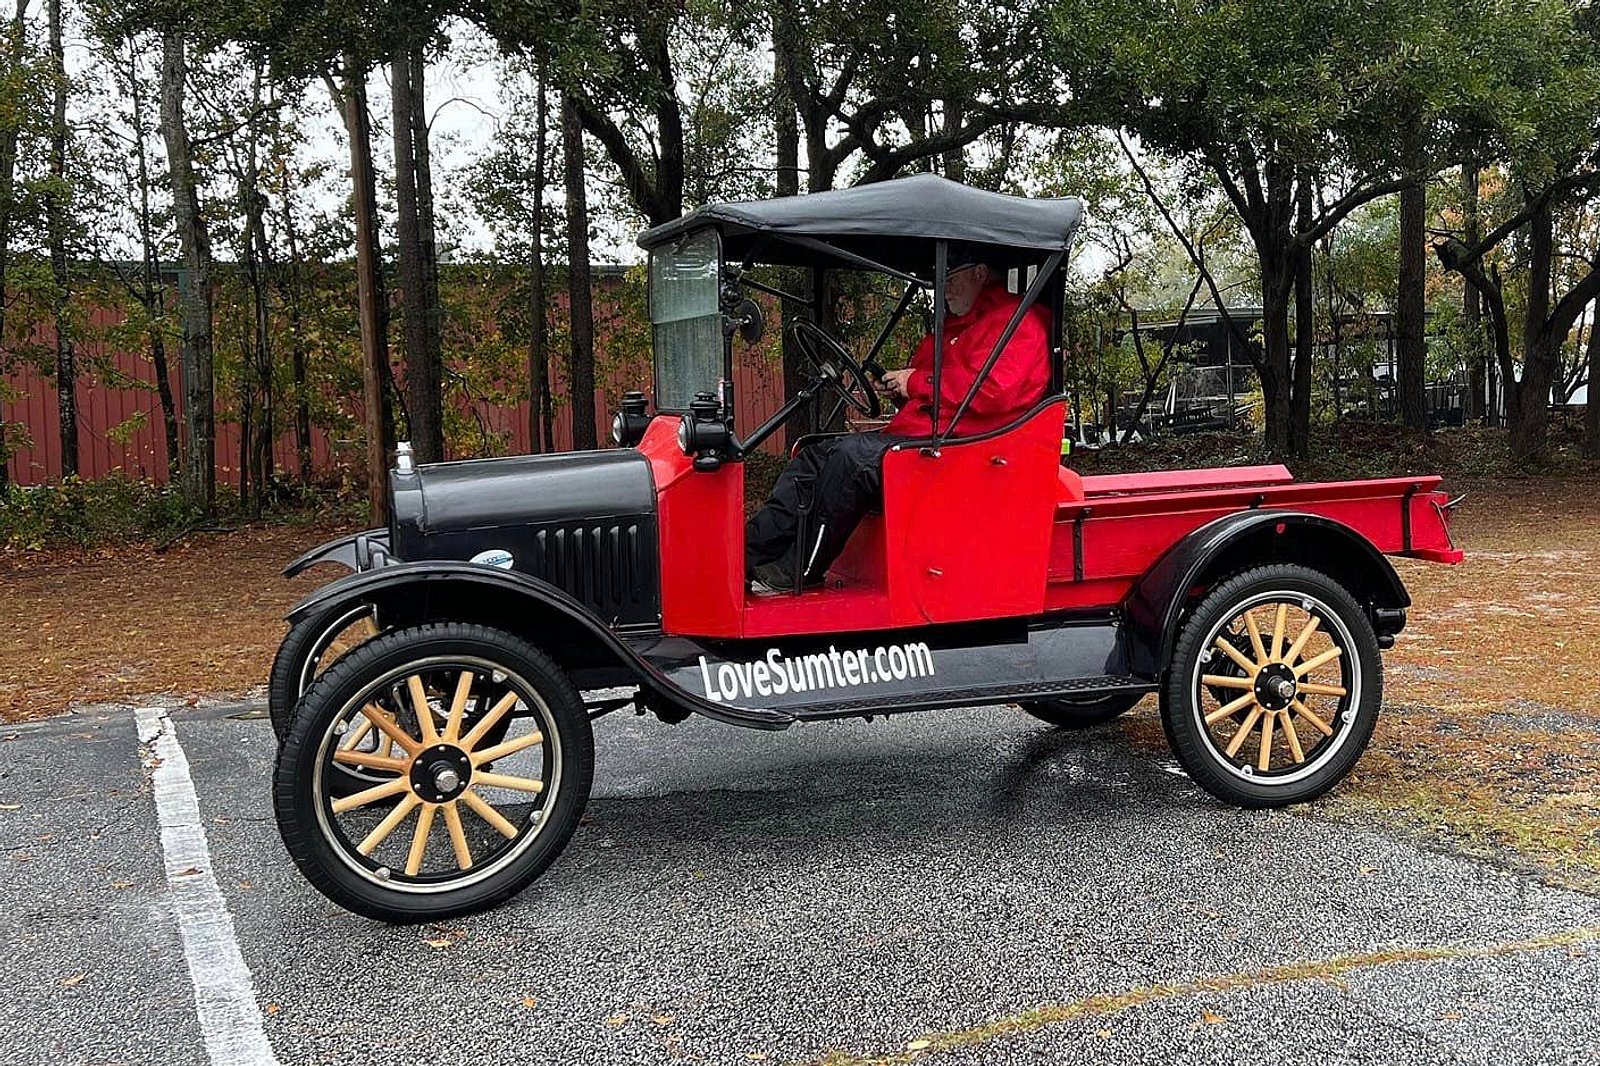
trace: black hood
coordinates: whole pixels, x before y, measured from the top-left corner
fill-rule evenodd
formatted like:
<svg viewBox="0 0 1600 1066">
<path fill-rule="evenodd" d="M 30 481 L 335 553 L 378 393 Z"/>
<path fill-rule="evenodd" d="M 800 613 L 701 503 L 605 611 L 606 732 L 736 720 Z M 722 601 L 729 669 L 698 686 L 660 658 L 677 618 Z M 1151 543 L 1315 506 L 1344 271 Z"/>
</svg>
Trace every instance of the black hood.
<svg viewBox="0 0 1600 1066">
<path fill-rule="evenodd" d="M 394 557 L 404 562 L 438 559 L 473 561 L 514 570 L 552 583 L 584 602 L 612 624 L 655 623 L 659 616 L 655 490 L 649 462 L 632 448 L 430 464 L 410 471 L 391 470 L 391 546 Z"/>
</svg>

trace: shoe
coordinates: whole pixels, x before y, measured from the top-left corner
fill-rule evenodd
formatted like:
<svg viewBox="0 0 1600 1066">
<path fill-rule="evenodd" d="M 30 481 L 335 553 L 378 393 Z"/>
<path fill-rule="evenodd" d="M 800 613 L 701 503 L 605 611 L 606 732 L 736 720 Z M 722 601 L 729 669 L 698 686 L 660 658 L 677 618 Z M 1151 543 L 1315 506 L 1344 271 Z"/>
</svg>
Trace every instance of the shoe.
<svg viewBox="0 0 1600 1066">
<path fill-rule="evenodd" d="M 751 570 L 749 576 L 751 591 L 759 595 L 792 593 L 794 589 L 794 577 L 792 568 L 780 561 L 758 565 Z M 802 590 L 821 588 L 825 580 L 821 577 L 803 583 Z"/>
</svg>

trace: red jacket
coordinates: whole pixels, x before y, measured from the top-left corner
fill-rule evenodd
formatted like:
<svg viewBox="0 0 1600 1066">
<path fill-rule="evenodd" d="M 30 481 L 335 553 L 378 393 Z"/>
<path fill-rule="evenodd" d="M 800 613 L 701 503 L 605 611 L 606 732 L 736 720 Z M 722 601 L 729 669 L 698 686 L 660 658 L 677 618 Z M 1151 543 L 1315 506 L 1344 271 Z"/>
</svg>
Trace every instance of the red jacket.
<svg viewBox="0 0 1600 1066">
<path fill-rule="evenodd" d="M 1051 378 L 1048 362 L 1048 312 L 1038 304 L 1027 313 L 958 424 L 959 436 L 975 435 L 1007 425 L 1042 400 Z M 971 386 L 1021 300 L 997 281 L 983 289 L 966 315 L 945 318 L 945 355 L 940 377 L 941 400 L 939 404 L 940 431 L 947 429 L 951 417 Z M 912 360 L 906 386 L 909 399 L 883 430 L 890 435 L 919 437 L 930 436 L 933 387 L 933 340 L 931 335 L 923 339 Z"/>
</svg>

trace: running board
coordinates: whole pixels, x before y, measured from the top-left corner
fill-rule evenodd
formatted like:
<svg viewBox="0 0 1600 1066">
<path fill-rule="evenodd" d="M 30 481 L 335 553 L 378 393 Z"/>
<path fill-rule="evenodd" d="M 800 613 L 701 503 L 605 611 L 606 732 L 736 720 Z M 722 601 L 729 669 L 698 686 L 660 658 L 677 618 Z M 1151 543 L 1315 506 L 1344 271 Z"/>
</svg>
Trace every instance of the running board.
<svg viewBox="0 0 1600 1066">
<path fill-rule="evenodd" d="M 1130 668 L 1126 642 L 1128 631 L 1113 614 L 1066 619 L 977 623 L 800 638 L 767 638 L 733 641 L 671 637 L 641 638 L 633 648 L 650 670 L 659 696 L 702 714 L 736 724 L 778 729 L 795 720 L 821 719 L 1025 700 L 1154 691 L 1156 678 L 1139 676 Z"/>
<path fill-rule="evenodd" d="M 1106 675 L 1101 676 L 1019 685 L 994 685 L 941 693 L 934 696 L 910 695 L 892 699 L 858 699 L 814 706 L 796 713 L 799 720 L 817 720 L 946 708 L 963 707 L 1061 697 L 1088 698 L 1132 692 L 1147 693 L 1156 691 L 1159 686 L 1152 681 L 1127 675 Z"/>
</svg>

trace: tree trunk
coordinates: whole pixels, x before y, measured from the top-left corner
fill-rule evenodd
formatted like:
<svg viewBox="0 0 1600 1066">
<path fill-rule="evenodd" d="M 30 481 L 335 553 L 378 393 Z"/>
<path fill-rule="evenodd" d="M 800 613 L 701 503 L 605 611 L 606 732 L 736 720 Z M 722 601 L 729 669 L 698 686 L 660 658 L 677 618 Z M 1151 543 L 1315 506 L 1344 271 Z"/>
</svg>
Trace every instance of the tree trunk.
<svg viewBox="0 0 1600 1066">
<path fill-rule="evenodd" d="M 175 224 L 186 270 L 180 290 L 180 307 L 183 324 L 183 381 L 188 445 L 184 461 L 184 491 L 192 502 L 207 514 L 213 509 L 215 494 L 213 379 L 213 344 L 214 318 L 209 235 L 200 207 L 189 134 L 184 113 L 187 71 L 184 37 L 175 29 L 164 34 L 161 82 L 162 130 L 167 152 Z"/>
<path fill-rule="evenodd" d="M 1399 192 L 1399 268 L 1396 317 L 1398 403 L 1404 425 L 1415 430 L 1426 431 L 1428 427 L 1426 404 L 1426 347 L 1424 323 L 1425 309 L 1426 205 L 1424 185 L 1417 183 Z"/>
<path fill-rule="evenodd" d="M 274 438 L 273 357 L 268 282 L 270 250 L 265 231 L 266 199 L 261 188 L 259 168 L 263 78 L 263 69 L 256 67 L 251 104 L 251 115 L 241 177 L 240 200 L 244 207 L 244 266 L 251 297 L 253 338 L 250 346 L 252 358 L 241 381 L 249 380 L 255 407 L 254 424 L 242 436 L 248 443 L 246 458 L 251 484 L 249 507 L 258 518 L 264 507 L 272 469 L 272 447 Z"/>
<path fill-rule="evenodd" d="M 583 131 L 575 108 L 564 94 L 562 113 L 563 152 L 569 257 L 570 354 L 568 373 L 571 401 L 572 441 L 574 450 L 596 449 L 594 339 L 586 200 Z"/>
<path fill-rule="evenodd" d="M 1541 458 L 1545 448 L 1550 389 L 1559 367 L 1559 345 L 1564 338 L 1551 338 L 1547 328 L 1554 249 L 1553 211 L 1547 206 L 1535 211 L 1529 223 L 1529 271 L 1525 313 L 1522 373 L 1513 391 L 1507 382 L 1509 427 L 1510 456 L 1519 463 Z"/>
<path fill-rule="evenodd" d="M 415 178 L 424 298 L 422 305 L 427 364 L 433 381 L 432 397 L 435 409 L 431 416 L 438 428 L 437 453 L 440 460 L 445 458 L 443 404 L 442 314 L 439 283 L 439 267 L 435 220 L 435 206 L 431 167 L 431 146 L 425 102 L 426 60 L 420 45 L 412 53 L 410 67 L 412 82 L 411 98 L 412 146 L 415 156 Z"/>
<path fill-rule="evenodd" d="M 1264 442 L 1267 453 L 1277 460 L 1290 457 L 1292 437 L 1292 383 L 1288 311 L 1295 280 L 1294 259 L 1280 251 L 1260 252 L 1263 308 L 1263 360 L 1260 371 L 1265 423 Z"/>
<path fill-rule="evenodd" d="M 1294 282 L 1296 326 L 1295 354 L 1291 400 L 1290 453 L 1294 458 L 1305 458 L 1310 452 L 1311 420 L 1315 339 L 1313 276 L 1314 246 L 1305 242 L 1296 257 Z M 1312 184 L 1308 175 L 1302 175 L 1297 185 L 1297 230 L 1302 233 L 1310 230 L 1312 223 Z"/>
<path fill-rule="evenodd" d="M 530 398 L 528 424 L 531 452 L 555 451 L 555 445 L 547 426 L 550 420 L 549 363 L 546 297 L 546 276 L 543 252 L 543 213 L 546 182 L 546 143 L 548 132 L 547 88 L 542 67 L 536 78 L 534 174 L 532 191 L 533 221 L 530 234 L 529 365 Z"/>
<path fill-rule="evenodd" d="M 1463 277 L 1462 289 L 1463 331 L 1467 340 L 1466 365 L 1467 391 L 1464 415 L 1469 420 L 1487 419 L 1489 408 L 1487 401 L 1487 367 L 1488 353 L 1485 347 L 1482 327 L 1481 296 L 1473 285 Z M 1463 242 L 1470 247 L 1479 241 L 1479 169 L 1469 162 L 1462 167 Z"/>
<path fill-rule="evenodd" d="M 414 59 L 410 52 L 397 52 L 393 58 L 391 81 L 397 215 L 397 250 L 402 297 L 408 432 L 417 463 L 437 462 L 443 459 L 441 369 L 433 357 L 435 349 L 430 340 L 429 271 L 426 260 L 432 236 L 425 234 L 416 135 L 422 102 L 414 97 L 418 78 L 412 71 Z"/>
<path fill-rule="evenodd" d="M 302 296 L 302 271 L 299 241 L 291 198 L 291 177 L 288 166 L 281 168 L 280 208 L 282 225 L 289 258 L 285 268 L 280 274 L 280 297 L 288 308 L 291 371 L 294 405 L 294 433 L 296 445 L 296 480 L 303 489 L 310 486 L 313 471 L 312 438 L 306 359 L 306 350 Z"/>
<path fill-rule="evenodd" d="M 145 139 L 145 106 L 138 70 L 137 53 L 130 40 L 128 70 L 134 133 L 135 158 L 140 197 L 138 220 L 141 245 L 141 281 L 138 299 L 145 312 L 147 321 L 146 336 L 162 412 L 168 481 L 173 484 L 179 479 L 181 465 L 177 411 L 171 384 L 163 329 L 159 320 L 164 309 L 163 291 L 158 250 L 155 242 L 148 155 Z"/>
<path fill-rule="evenodd" d="M 796 104 L 790 93 L 791 71 L 792 26 L 786 19 L 775 14 L 773 23 L 774 45 L 774 75 L 773 86 L 776 168 L 776 192 L 779 197 L 799 195 L 799 125 Z M 779 316 L 780 355 L 784 398 L 792 397 L 804 388 L 808 380 L 804 360 L 789 331 L 783 327 L 802 311 L 793 301 L 780 301 Z M 798 409 L 787 418 L 783 431 L 785 448 L 792 448 L 811 428 L 811 411 Z M 793 292 L 802 284 L 804 275 L 799 270 L 785 270 L 779 275 L 780 288 Z"/>
<path fill-rule="evenodd" d="M 50 186 L 44 198 L 53 285 L 52 302 L 62 477 L 78 474 L 78 422 L 75 390 L 77 379 L 72 328 L 68 320 L 68 308 L 71 296 L 68 271 L 66 146 L 68 133 L 66 112 L 67 84 L 64 62 L 61 0 L 49 0 L 47 5 L 50 66 L 52 81 L 52 118 L 49 160 Z"/>
<path fill-rule="evenodd" d="M 1583 455 L 1588 458 L 1600 458 L 1600 300 L 1592 308 L 1592 319 L 1586 347 L 1587 379 L 1587 394 L 1584 417 Z"/>
<path fill-rule="evenodd" d="M 20 123 L 8 122 L 0 129 L 0 375 L 9 368 L 9 361 L 4 355 L 5 322 L 11 229 Z M 28 0 L 16 0 L 15 12 L 7 27 L 6 62 L 15 67 L 20 65 L 25 54 L 26 14 Z M 0 491 L 9 483 L 10 444 L 4 413 L 4 397 L 0 394 Z"/>
<path fill-rule="evenodd" d="M 394 439 L 392 410 L 389 403 L 388 315 L 377 236 L 376 183 L 366 91 L 366 73 L 349 54 L 344 58 L 344 89 L 333 95 L 342 106 L 344 121 L 350 139 L 351 173 L 355 222 L 357 286 L 362 353 L 363 418 L 365 429 L 369 519 L 375 526 L 387 522 L 387 456 Z"/>
</svg>

